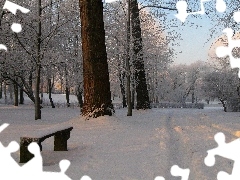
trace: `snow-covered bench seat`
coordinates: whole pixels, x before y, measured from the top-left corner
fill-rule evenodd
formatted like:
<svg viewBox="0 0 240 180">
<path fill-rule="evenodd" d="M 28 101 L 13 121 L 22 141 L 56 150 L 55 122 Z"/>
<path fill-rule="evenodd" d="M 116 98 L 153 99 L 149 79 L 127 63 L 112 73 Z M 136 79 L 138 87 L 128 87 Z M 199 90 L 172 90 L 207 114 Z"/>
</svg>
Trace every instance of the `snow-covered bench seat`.
<svg viewBox="0 0 240 180">
<path fill-rule="evenodd" d="M 74 128 L 70 126 L 65 124 L 56 124 L 58 125 L 49 126 L 49 127 L 33 131 L 34 132 L 29 132 L 25 135 L 22 137 L 20 137 L 20 163 L 25 163 L 32 159 L 34 155 L 29 152 L 28 149 L 28 145 L 32 142 L 36 142 L 39 146 L 41 151 L 42 151 L 42 147 L 41 143 L 46 139 L 52 136 L 54 136 L 54 151 L 67 151 L 67 141 L 70 137 L 70 131 Z"/>
</svg>

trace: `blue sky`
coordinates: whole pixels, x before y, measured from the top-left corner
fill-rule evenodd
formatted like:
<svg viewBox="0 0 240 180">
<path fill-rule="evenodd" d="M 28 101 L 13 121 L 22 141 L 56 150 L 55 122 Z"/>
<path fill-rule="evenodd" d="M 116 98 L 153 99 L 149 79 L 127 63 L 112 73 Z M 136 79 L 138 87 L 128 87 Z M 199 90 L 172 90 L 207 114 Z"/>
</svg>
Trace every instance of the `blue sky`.
<svg viewBox="0 0 240 180">
<path fill-rule="evenodd" d="M 170 33 L 170 36 L 172 31 L 175 31 L 180 34 L 182 40 L 175 40 L 174 44 L 179 44 L 178 46 L 176 45 L 173 46 L 175 54 L 174 62 L 178 64 L 180 63 L 185 64 L 190 64 L 194 62 L 199 60 L 206 61 L 208 58 L 208 51 L 211 45 L 216 39 L 216 38 L 222 34 L 222 32 L 217 32 L 219 33 L 214 34 L 213 38 L 209 39 L 211 34 L 210 30 L 209 30 L 212 26 L 210 18 L 205 15 L 196 15 L 198 16 L 189 15 L 184 24 L 174 16 L 178 12 L 176 11 L 163 10 L 161 8 L 159 11 L 164 12 L 168 15 L 164 16 L 166 19 L 159 19 L 160 24 L 167 26 L 166 31 Z M 104 0 L 106 2 L 114 1 L 116 0 Z M 138 0 L 144 4 L 145 0 Z M 204 5 L 206 6 L 210 5 L 205 3 Z"/>
<path fill-rule="evenodd" d="M 210 18 L 205 15 L 200 15 L 192 16 L 194 15 L 189 15 L 184 23 L 183 23 L 174 16 L 178 12 L 176 11 L 165 11 L 167 14 L 167 19 L 163 21 L 164 20 L 160 20 L 160 24 L 164 24 L 168 25 L 168 23 L 172 25 L 167 31 L 171 32 L 171 31 L 175 30 L 174 31 L 178 32 L 181 37 L 181 40 L 179 40 L 175 41 L 180 45 L 176 46 L 178 45 L 173 46 L 173 47 L 175 51 L 175 57 L 174 62 L 177 64 L 181 63 L 184 64 L 190 64 L 198 60 L 207 61 L 208 57 L 208 52 L 211 45 L 222 33 L 221 31 L 218 32 L 214 34 L 212 38 L 211 39 L 211 34 L 210 29 L 213 26 Z"/>
<path fill-rule="evenodd" d="M 177 64 L 181 63 L 184 64 L 190 64 L 198 60 L 207 61 L 208 57 L 208 52 L 211 45 L 222 33 L 221 29 L 216 32 L 211 36 L 210 28 L 212 28 L 214 23 L 207 15 L 189 15 L 184 23 L 183 23 L 174 16 L 177 14 L 177 11 L 174 11 L 159 9 L 159 12 L 165 12 L 166 14 L 165 18 L 159 19 L 161 25 L 166 25 L 166 30 L 171 34 L 172 31 L 176 31 L 181 36 L 181 40 L 177 40 L 172 43 L 176 44 L 173 46 L 175 54 L 174 62 Z M 219 17 L 222 15 L 215 10 L 215 1 L 204 2 L 204 8 L 205 6 L 207 13 L 212 7 L 212 11 L 216 11 L 217 12 L 211 12 L 212 14 L 216 13 Z M 191 7 L 190 3 L 188 4 L 190 9 L 194 9 L 194 11 L 200 11 L 200 0 L 199 0 L 199 6 Z M 163 5 L 166 3 L 171 1 L 157 0 L 158 3 L 162 1 Z M 139 0 L 139 2 L 145 3 L 147 1 Z M 174 4 L 171 8 L 175 8 Z"/>
<path fill-rule="evenodd" d="M 211 21 L 207 17 L 203 15 L 201 18 L 193 17 L 190 15 L 187 19 L 188 22 L 183 23 L 179 21 L 177 24 L 178 28 L 174 27 L 178 32 L 181 36 L 182 40 L 179 40 L 179 46 L 174 46 L 176 53 L 175 63 L 184 63 L 189 64 L 196 61 L 201 60 L 206 61 L 208 58 L 208 51 L 212 43 L 215 39 L 217 36 L 221 34 L 221 32 L 220 32 L 214 36 L 214 38 L 209 39 L 210 37 L 210 33 L 209 29 L 211 28 Z M 172 15 L 172 19 L 176 17 Z"/>
</svg>

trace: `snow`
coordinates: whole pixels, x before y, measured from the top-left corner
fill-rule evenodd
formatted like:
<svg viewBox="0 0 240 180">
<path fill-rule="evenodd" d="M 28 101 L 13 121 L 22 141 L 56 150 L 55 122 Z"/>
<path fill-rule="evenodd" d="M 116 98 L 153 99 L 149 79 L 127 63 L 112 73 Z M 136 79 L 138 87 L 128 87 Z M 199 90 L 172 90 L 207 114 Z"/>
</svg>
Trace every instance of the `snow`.
<svg viewBox="0 0 240 180">
<path fill-rule="evenodd" d="M 46 136 L 52 136 L 57 132 L 59 132 L 65 130 L 72 131 L 69 129 L 72 129 L 72 126 L 68 125 L 65 123 L 61 123 L 59 124 L 53 125 L 43 128 L 39 129 L 29 130 L 22 137 L 29 138 L 35 138 L 39 139 L 44 138 L 45 140 Z"/>
<path fill-rule="evenodd" d="M 42 142 L 43 149 L 42 153 L 44 166 L 44 171 L 59 171 L 58 162 L 63 159 L 67 159 L 71 161 L 71 165 L 66 174 L 74 180 L 78 180 L 84 175 L 88 175 L 94 180 L 138 180 L 142 179 L 147 180 L 152 180 L 157 176 L 162 176 L 167 179 L 178 180 L 181 178 L 171 176 L 170 171 L 171 167 L 176 164 L 183 168 L 188 168 L 191 170 L 189 179 L 200 179 L 209 180 L 216 179 L 218 172 L 222 170 L 231 173 L 233 162 L 217 156 L 216 165 L 210 168 L 204 165 L 204 159 L 207 154 L 207 150 L 214 148 L 218 145 L 214 140 L 214 135 L 218 132 L 223 132 L 226 136 L 226 141 L 228 142 L 240 137 L 240 114 L 232 112 L 228 113 L 224 112 L 221 107 L 207 107 L 204 109 L 166 109 L 134 110 L 132 117 L 126 116 L 128 109 L 116 109 L 115 115 L 111 117 L 106 116 L 95 119 L 86 120 L 80 114 L 79 108 L 42 108 L 42 120 L 34 121 L 34 108 L 29 105 L 23 105 L 19 107 L 0 105 L 0 123 L 10 123 L 10 126 L 5 129 L 0 135 L 1 141 L 5 147 L 13 140 L 20 141 L 20 136 L 30 131 L 41 129 L 46 129 L 51 125 L 57 125 L 63 123 L 69 126 L 73 126 L 70 139 L 68 141 L 68 151 L 64 152 L 53 152 L 53 144 L 54 138 L 51 137 Z M 12 155 L 15 160 L 19 162 L 19 151 Z"/>
</svg>

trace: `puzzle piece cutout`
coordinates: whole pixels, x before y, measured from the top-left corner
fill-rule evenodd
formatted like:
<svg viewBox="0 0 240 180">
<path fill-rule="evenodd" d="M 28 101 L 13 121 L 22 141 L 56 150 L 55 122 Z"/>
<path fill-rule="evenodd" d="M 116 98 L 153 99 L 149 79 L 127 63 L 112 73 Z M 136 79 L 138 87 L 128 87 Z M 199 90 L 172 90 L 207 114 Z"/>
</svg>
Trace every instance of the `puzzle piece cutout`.
<svg viewBox="0 0 240 180">
<path fill-rule="evenodd" d="M 8 179 L 16 179 L 17 174 L 21 173 L 20 172 L 20 167 L 15 160 L 11 157 L 11 153 L 16 152 L 19 148 L 19 146 L 17 142 L 13 141 L 6 147 L 4 147 L 1 142 L 0 145 L 0 166 L 1 176 L 4 177 L 8 177 Z M 7 162 L 7 166 L 5 163 L 3 162 Z M 12 173 L 13 172 L 15 173 Z"/>
<path fill-rule="evenodd" d="M 234 12 L 234 19 L 238 24 L 240 21 L 240 11 L 236 12 Z"/>
<path fill-rule="evenodd" d="M 186 18 L 190 15 L 198 14 L 202 14 L 201 15 L 205 13 L 204 2 L 212 1 L 210 0 L 202 0 L 200 1 L 201 9 L 201 10 L 196 12 L 192 12 L 188 13 L 187 11 L 188 5 L 186 1 L 185 0 L 181 0 L 176 3 L 176 9 L 178 10 L 178 14 L 174 15 L 182 22 L 185 22 Z M 222 13 L 223 12 L 226 10 L 226 4 L 224 0 L 216 0 L 216 9 L 217 11 Z"/>
<path fill-rule="evenodd" d="M 33 142 L 28 147 L 29 152 L 30 152 L 35 156 L 29 162 L 25 164 L 21 167 L 11 156 L 11 153 L 18 151 L 19 147 L 18 143 L 14 141 L 13 141 L 6 147 L 4 147 L 0 141 L 0 179 L 11 179 L 38 180 L 44 180 L 42 179 L 51 180 L 72 180 L 65 174 L 70 165 L 70 161 L 66 160 L 64 160 L 60 161 L 59 165 L 60 169 L 60 172 L 47 172 L 43 171 L 43 163 L 40 148 L 37 143 Z M 2 132 L 9 124 L 4 123 L 6 124 L 1 125 L 0 128 L 0 132 Z M 92 179 L 88 176 L 84 176 L 79 180 L 90 180 Z"/>
<path fill-rule="evenodd" d="M 5 123 L 1 125 L 0 128 L 0 133 L 10 125 L 7 123 Z"/>
<path fill-rule="evenodd" d="M 217 133 L 214 138 L 218 145 L 218 147 L 207 151 L 208 154 L 204 160 L 204 163 L 208 166 L 213 166 L 215 163 L 215 156 L 218 155 L 220 156 L 234 161 L 234 163 L 232 173 L 231 175 L 225 172 L 221 171 L 218 173 L 217 178 L 219 180 L 238 180 L 240 176 L 240 170 L 239 172 L 240 166 L 240 158 L 239 154 L 240 144 L 240 138 L 228 143 L 225 142 L 225 136 L 224 134 L 220 132 L 221 133 Z"/>
<path fill-rule="evenodd" d="M 17 11 L 18 10 L 22 12 L 22 13 L 26 13 L 30 12 L 30 10 L 18 5 L 7 0 L 4 5 L 3 8 L 3 9 L 7 9 L 9 11 L 13 14 L 16 15 Z M 22 27 L 21 24 L 17 23 L 13 23 L 11 26 L 11 30 L 16 33 L 20 33 L 22 31 Z M 2 49 L 6 51 L 7 51 L 7 47 L 3 44 L 0 44 L 0 50 Z"/>
<path fill-rule="evenodd" d="M 171 175 L 176 177 L 180 176 L 183 178 L 180 180 L 188 180 L 190 172 L 190 169 L 183 169 L 176 165 L 175 165 L 171 167 Z M 154 180 L 165 180 L 165 178 L 161 176 L 157 176 Z"/>
<path fill-rule="evenodd" d="M 234 48 L 240 47 L 240 39 L 238 40 L 233 40 L 232 38 L 233 34 L 234 34 L 232 29 L 231 28 L 227 28 L 222 31 L 225 33 L 226 33 L 228 41 L 228 47 L 224 46 L 220 46 L 216 48 L 216 55 L 221 58 L 222 57 L 229 56 L 230 60 L 231 69 L 232 68 L 240 68 L 240 58 L 234 58 L 232 52 Z M 240 70 L 238 74 L 238 75 L 240 79 Z"/>
</svg>

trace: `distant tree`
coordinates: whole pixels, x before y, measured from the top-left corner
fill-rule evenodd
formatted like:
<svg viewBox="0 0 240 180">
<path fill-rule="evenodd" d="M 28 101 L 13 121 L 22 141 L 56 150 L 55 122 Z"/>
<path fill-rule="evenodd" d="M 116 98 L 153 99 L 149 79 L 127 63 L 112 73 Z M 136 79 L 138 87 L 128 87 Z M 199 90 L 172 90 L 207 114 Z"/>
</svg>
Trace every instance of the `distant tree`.
<svg viewBox="0 0 240 180">
<path fill-rule="evenodd" d="M 109 76 L 107 58 L 106 48 L 105 43 L 105 35 L 103 19 L 103 4 L 101 0 L 80 0 L 80 7 L 81 29 L 82 44 L 83 62 L 83 69 L 84 91 L 84 102 L 82 110 L 82 116 L 88 116 L 97 117 L 105 115 L 112 115 L 113 105 L 112 107 Z"/>
<path fill-rule="evenodd" d="M 239 82 L 236 71 L 230 70 L 220 71 L 216 70 L 211 72 L 210 72 L 204 76 L 203 81 L 202 89 L 204 92 L 206 97 L 214 98 L 218 98 L 219 100 L 222 104 L 224 108 L 224 111 L 227 111 L 227 107 L 226 104 L 230 97 L 231 98 L 235 98 L 235 99 L 239 98 L 239 87 L 238 89 Z"/>
<path fill-rule="evenodd" d="M 136 97 L 137 103 L 136 108 L 139 109 L 148 109 L 150 108 L 150 104 L 148 91 L 147 87 L 145 69 L 143 58 L 143 48 L 142 35 L 140 21 L 139 11 L 138 4 L 137 0 L 131 0 L 130 6 L 131 14 L 132 35 L 133 39 L 133 59 L 134 75 L 137 98 Z"/>
</svg>

